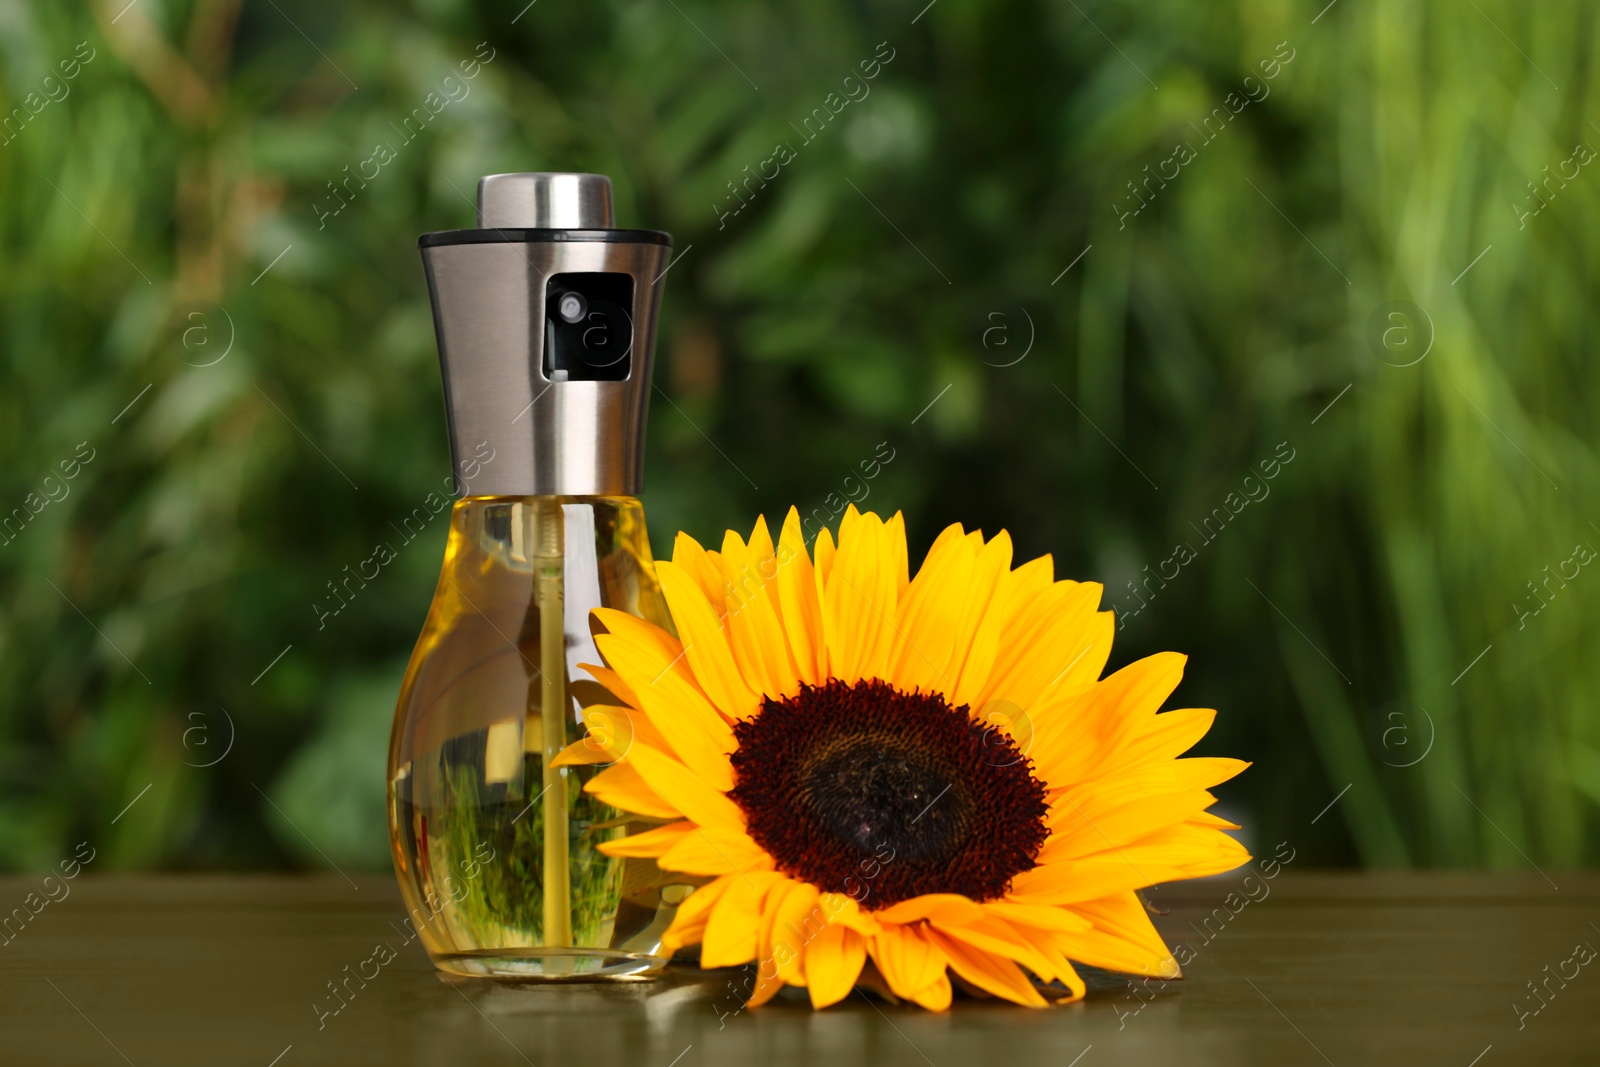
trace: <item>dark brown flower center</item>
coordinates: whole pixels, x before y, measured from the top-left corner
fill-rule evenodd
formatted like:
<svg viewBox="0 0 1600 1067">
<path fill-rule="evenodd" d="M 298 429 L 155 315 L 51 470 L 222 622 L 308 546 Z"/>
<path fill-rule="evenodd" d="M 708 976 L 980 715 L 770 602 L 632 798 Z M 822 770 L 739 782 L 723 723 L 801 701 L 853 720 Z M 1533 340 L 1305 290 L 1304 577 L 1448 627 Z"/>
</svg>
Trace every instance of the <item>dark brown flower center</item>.
<svg viewBox="0 0 1600 1067">
<path fill-rule="evenodd" d="M 824 890 L 847 894 L 871 910 L 927 893 L 958 893 L 980 901 L 1002 896 L 1014 875 L 1029 869 L 1047 836 L 1045 786 L 1031 775 L 1029 761 L 1006 732 L 974 720 L 966 706 L 953 707 L 937 694 L 906 694 L 877 679 L 848 684 L 834 680 L 782 701 L 767 699 L 758 714 L 734 726 L 738 748 L 731 758 L 737 782 L 730 795 L 745 812 L 751 837 L 774 857 L 779 870 Z"/>
</svg>

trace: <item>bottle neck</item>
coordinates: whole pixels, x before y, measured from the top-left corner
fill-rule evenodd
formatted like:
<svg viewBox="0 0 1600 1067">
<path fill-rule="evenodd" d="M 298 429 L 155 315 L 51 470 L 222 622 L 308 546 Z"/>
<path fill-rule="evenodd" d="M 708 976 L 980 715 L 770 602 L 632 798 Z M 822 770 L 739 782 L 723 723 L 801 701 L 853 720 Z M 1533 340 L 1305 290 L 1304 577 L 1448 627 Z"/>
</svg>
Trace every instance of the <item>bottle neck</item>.
<svg viewBox="0 0 1600 1067">
<path fill-rule="evenodd" d="M 589 584 L 635 569 L 645 576 L 630 583 L 654 586 L 653 563 L 643 504 L 632 496 L 528 496 L 477 496 L 458 499 L 453 508 L 445 569 L 471 585 L 491 574 L 532 576 L 544 557 L 564 556 L 563 567 L 590 575 Z M 619 552 L 629 561 L 625 567 L 613 562 L 600 567 L 601 560 L 620 558 Z M 503 592 L 485 587 L 483 596 L 496 596 Z M 467 596 L 483 599 L 469 590 Z"/>
</svg>

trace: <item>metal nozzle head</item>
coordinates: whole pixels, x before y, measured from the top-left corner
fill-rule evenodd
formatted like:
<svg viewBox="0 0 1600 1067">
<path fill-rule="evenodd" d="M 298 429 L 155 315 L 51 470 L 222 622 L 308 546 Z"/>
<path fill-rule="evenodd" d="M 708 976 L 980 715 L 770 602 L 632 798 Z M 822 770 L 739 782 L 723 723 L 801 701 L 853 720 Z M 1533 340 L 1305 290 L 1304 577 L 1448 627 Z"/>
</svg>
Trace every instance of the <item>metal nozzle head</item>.
<svg viewBox="0 0 1600 1067">
<path fill-rule="evenodd" d="M 636 496 L 641 485 L 643 442 L 661 278 L 669 260 L 670 237 L 658 231 L 618 229 L 614 227 L 611 182 L 602 175 L 575 173 L 516 173 L 485 176 L 478 185 L 478 228 L 425 234 L 419 241 L 432 300 L 458 491 L 465 496 Z"/>
<path fill-rule="evenodd" d="M 614 227 L 612 189 L 610 179 L 602 175 L 581 173 L 529 172 L 492 175 L 480 179 L 477 191 L 478 227 L 485 229 L 610 229 Z"/>
</svg>

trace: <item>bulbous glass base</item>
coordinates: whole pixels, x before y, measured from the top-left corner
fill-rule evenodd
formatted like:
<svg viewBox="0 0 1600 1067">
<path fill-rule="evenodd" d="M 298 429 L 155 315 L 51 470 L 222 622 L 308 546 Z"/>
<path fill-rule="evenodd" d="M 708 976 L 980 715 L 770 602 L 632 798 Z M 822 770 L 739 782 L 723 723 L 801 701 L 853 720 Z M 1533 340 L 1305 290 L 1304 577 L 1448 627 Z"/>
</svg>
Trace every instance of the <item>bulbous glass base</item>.
<svg viewBox="0 0 1600 1067">
<path fill-rule="evenodd" d="M 653 570 L 641 504 L 632 498 L 478 497 L 456 503 L 441 578 L 400 694 L 390 752 L 390 830 L 395 865 L 412 924 L 438 967 L 456 975 L 551 981 L 638 979 L 661 969 L 660 938 L 695 879 L 660 871 L 651 860 L 605 857 L 596 846 L 661 823 L 610 807 L 581 790 L 605 763 L 553 766 L 556 757 L 607 721 L 600 709 L 621 703 L 578 666 L 600 663 L 589 612 L 597 606 L 616 608 L 671 628 Z"/>
<path fill-rule="evenodd" d="M 434 957 L 435 965 L 444 972 L 461 977 L 486 977 L 548 982 L 605 980 L 644 980 L 653 977 L 667 963 L 663 957 L 598 949 L 548 949 L 524 950 L 483 950 L 461 953 L 444 953 Z"/>
</svg>

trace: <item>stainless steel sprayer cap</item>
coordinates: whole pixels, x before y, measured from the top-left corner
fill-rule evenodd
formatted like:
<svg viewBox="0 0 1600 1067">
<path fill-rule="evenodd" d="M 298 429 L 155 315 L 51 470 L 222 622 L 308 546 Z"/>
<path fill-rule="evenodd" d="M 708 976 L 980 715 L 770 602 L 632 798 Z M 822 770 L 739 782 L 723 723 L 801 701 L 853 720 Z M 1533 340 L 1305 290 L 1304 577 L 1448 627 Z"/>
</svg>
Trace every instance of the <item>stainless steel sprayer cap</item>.
<svg viewBox="0 0 1600 1067">
<path fill-rule="evenodd" d="M 572 173 L 520 173 L 487 176 L 478 185 L 478 228 L 425 234 L 419 242 L 431 294 L 458 492 L 465 496 L 638 495 L 642 479 L 642 450 L 661 277 L 670 253 L 670 236 L 659 231 L 614 229 L 610 179 L 600 175 Z"/>
<path fill-rule="evenodd" d="M 478 224 L 481 228 L 611 229 L 614 225 L 611 181 L 606 176 L 593 174 L 537 172 L 490 175 L 481 179 L 477 190 Z"/>
</svg>

